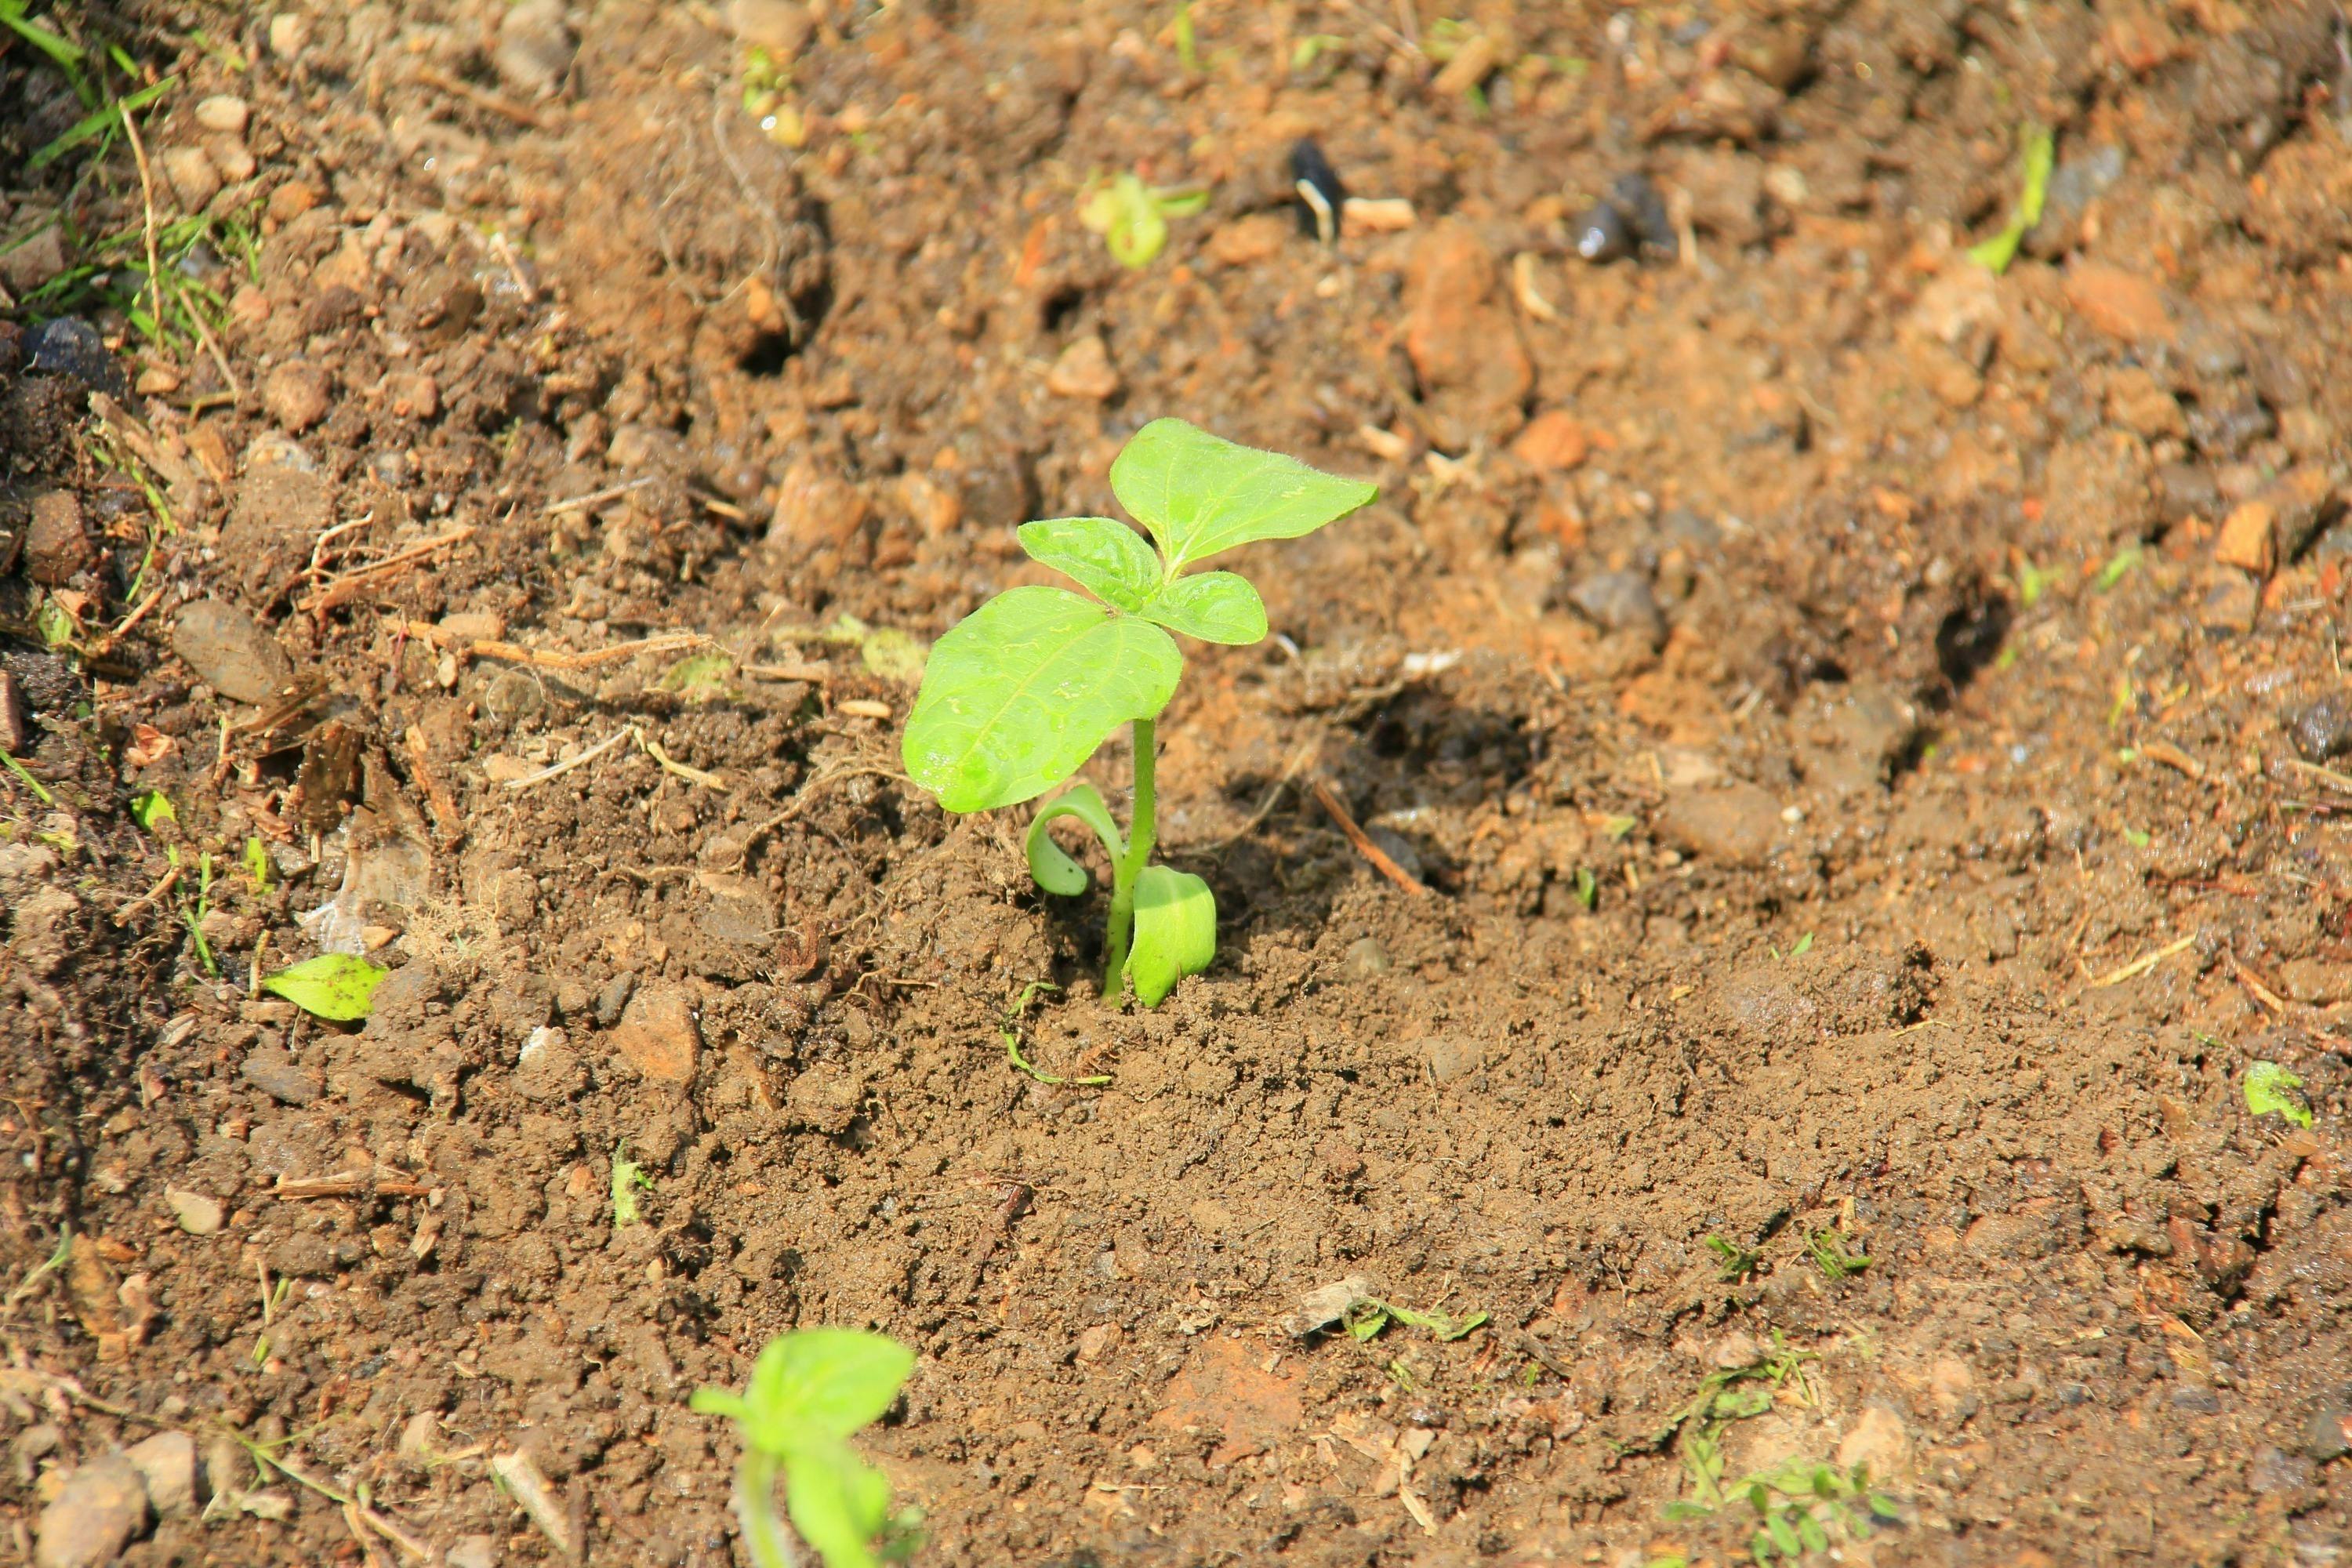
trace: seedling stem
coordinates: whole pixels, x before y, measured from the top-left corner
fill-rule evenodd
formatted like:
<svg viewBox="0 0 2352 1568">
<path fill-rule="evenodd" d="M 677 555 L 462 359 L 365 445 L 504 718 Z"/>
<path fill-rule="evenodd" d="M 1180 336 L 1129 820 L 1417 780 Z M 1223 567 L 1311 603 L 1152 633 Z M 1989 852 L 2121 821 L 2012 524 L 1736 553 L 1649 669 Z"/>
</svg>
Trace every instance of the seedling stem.
<svg viewBox="0 0 2352 1568">
<path fill-rule="evenodd" d="M 1117 1001 L 1122 993 L 1132 933 L 1136 879 L 1149 863 L 1156 840 L 1155 760 L 1156 754 L 1156 721 L 1140 717 L 1133 721 L 1134 783 L 1132 814 L 1127 849 L 1114 861 L 1114 882 L 1108 923 L 1109 944 L 1102 993 L 1107 1000 Z"/>
</svg>

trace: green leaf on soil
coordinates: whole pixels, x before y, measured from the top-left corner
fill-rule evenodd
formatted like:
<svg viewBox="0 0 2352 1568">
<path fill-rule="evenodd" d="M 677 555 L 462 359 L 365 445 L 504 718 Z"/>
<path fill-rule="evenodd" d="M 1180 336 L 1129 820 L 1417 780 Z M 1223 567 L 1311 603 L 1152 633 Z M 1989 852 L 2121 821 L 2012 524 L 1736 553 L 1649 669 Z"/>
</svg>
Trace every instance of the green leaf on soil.
<svg viewBox="0 0 2352 1568">
<path fill-rule="evenodd" d="M 1247 646 L 1262 641 L 1268 632 L 1268 621 L 1263 602 L 1254 586 L 1239 575 L 1225 572 L 1212 572 L 1171 580 L 1140 611 L 1143 617 L 1175 632 L 1221 645 Z"/>
<path fill-rule="evenodd" d="M 161 823 L 177 820 L 176 809 L 167 795 L 159 791 L 142 791 L 133 796 L 131 805 L 131 816 L 140 827 L 151 834 L 155 833 Z"/>
<path fill-rule="evenodd" d="M 109 134 L 121 124 L 121 114 L 142 110 L 176 85 L 176 77 L 165 79 L 110 104 L 100 107 L 37 151 L 27 159 L 27 171 L 41 169 L 82 143 L 99 135 Z"/>
<path fill-rule="evenodd" d="M 1163 866 L 1146 866 L 1137 876 L 1135 886 L 1133 938 L 1127 970 L 1139 998 L 1148 1006 L 1157 1006 L 1182 976 L 1202 973 L 1214 960 L 1216 913 L 1213 895 L 1203 879 Z"/>
<path fill-rule="evenodd" d="M 1597 908 L 1598 888 L 1598 879 L 1589 868 L 1578 867 L 1575 875 L 1576 896 L 1589 911 Z"/>
<path fill-rule="evenodd" d="M 2144 553 L 2142 547 L 2137 544 L 2128 544 L 2116 551 L 2102 567 L 2095 579 L 2095 585 L 2100 592 L 2110 591 L 2138 564 Z"/>
<path fill-rule="evenodd" d="M 2002 273 L 2014 258 L 2021 241 L 2041 219 L 2054 163 L 2054 140 L 2048 129 L 2032 125 L 2023 132 L 2021 196 L 2007 225 L 1999 233 L 1969 249 L 1969 258 L 1997 274 Z"/>
<path fill-rule="evenodd" d="M 737 1415 L 744 1424 L 746 1440 L 760 1450 L 789 1459 L 796 1453 L 826 1444 L 836 1444 L 887 1412 L 913 1365 L 913 1352 L 887 1338 L 858 1331 L 820 1328 L 793 1331 L 769 1342 L 760 1354 L 744 1396 L 707 1389 L 693 1395 L 693 1408 Z"/>
<path fill-rule="evenodd" d="M 1132 616 L 1114 616 L 1066 589 L 1027 585 L 1008 591 L 961 622 L 937 643 L 905 733 L 901 752 L 910 776 L 951 812 L 971 812 L 1024 802 L 1069 776 L 1120 723 L 1156 716 L 1165 706 L 1181 676 L 1182 658 L 1167 632 Z"/>
<path fill-rule="evenodd" d="M 243 856 L 243 865 L 248 878 L 254 883 L 256 893 L 266 893 L 269 887 L 272 861 L 261 839 L 257 836 L 248 836 Z"/>
<path fill-rule="evenodd" d="M 725 653 L 711 651 L 691 655 L 670 668 L 660 679 L 660 689 L 681 696 L 690 702 L 703 702 L 722 699 L 730 693 L 730 679 L 736 662 Z"/>
<path fill-rule="evenodd" d="M 323 953 L 263 978 L 260 987 L 290 1002 L 316 1016 L 340 1023 L 365 1019 L 371 1012 L 373 993 L 389 972 L 349 953 Z"/>
<path fill-rule="evenodd" d="M 615 1144 L 612 1162 L 610 1185 L 614 1229 L 637 1223 L 640 1216 L 636 1195 L 639 1191 L 651 1192 L 655 1185 L 641 1165 L 625 1158 L 625 1139 Z"/>
<path fill-rule="evenodd" d="M 1286 455 L 1249 448 L 1210 434 L 1180 419 L 1162 417 L 1144 426 L 1125 446 L 1110 468 L 1111 487 L 1122 505 L 1153 532 L 1172 577 L 1188 564 L 1249 542 L 1304 536 L 1370 502 L 1378 492 L 1375 485 L 1324 474 Z"/>
<path fill-rule="evenodd" d="M 1114 259 L 1132 270 L 1148 266 L 1163 250 L 1168 236 L 1167 217 L 1150 188 L 1132 173 L 1121 173 L 1082 202 L 1079 214 L 1082 226 L 1102 236 Z"/>
<path fill-rule="evenodd" d="M 1162 585 L 1161 565 L 1145 540 L 1131 527 L 1112 518 L 1079 517 L 1031 521 L 1017 530 L 1022 547 L 1034 559 L 1065 574 L 1107 603 L 1129 612 L 1140 612 Z"/>
<path fill-rule="evenodd" d="M 2294 1126 L 2312 1127 L 2315 1119 L 2300 1095 L 2305 1084 L 2299 1076 L 2275 1062 L 2263 1060 L 2252 1063 L 2243 1079 L 2242 1094 L 2250 1112 L 2258 1116 L 2276 1111 Z"/>
</svg>

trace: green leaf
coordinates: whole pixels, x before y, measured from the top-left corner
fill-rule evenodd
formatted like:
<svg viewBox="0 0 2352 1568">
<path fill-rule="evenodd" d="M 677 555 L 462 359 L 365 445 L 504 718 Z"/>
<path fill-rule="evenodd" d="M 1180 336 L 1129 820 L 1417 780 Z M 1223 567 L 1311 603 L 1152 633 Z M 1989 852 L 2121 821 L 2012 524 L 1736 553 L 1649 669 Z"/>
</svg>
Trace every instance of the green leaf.
<svg viewBox="0 0 2352 1568">
<path fill-rule="evenodd" d="M 884 1336 L 851 1330 L 819 1328 L 793 1331 L 770 1342 L 756 1361 L 748 1391 L 751 1419 L 747 1423 L 746 1440 L 762 1450 L 792 1459 L 806 1448 L 842 1440 L 887 1410 L 914 1363 L 913 1352 Z"/>
<path fill-rule="evenodd" d="M 692 655 L 674 666 L 659 681 L 660 689 L 683 695 L 689 702 L 699 703 L 723 699 L 730 694 L 730 678 L 735 669 L 735 660 L 725 652 L 710 651 Z"/>
<path fill-rule="evenodd" d="M 2275 1062 L 2264 1060 L 2251 1064 L 2243 1079 L 2242 1093 L 2250 1112 L 2258 1116 L 2275 1111 L 2294 1125 L 2306 1128 L 2313 1125 L 2314 1115 L 2304 1103 L 2300 1091 L 2305 1086 L 2300 1077 Z"/>
<path fill-rule="evenodd" d="M 1136 878 L 1133 935 L 1127 970 L 1139 999 L 1148 1006 L 1157 1006 L 1182 976 L 1203 972 L 1214 957 L 1216 915 L 1213 897 L 1205 881 L 1196 876 L 1157 865 L 1145 868 Z"/>
<path fill-rule="evenodd" d="M 39 170 L 92 137 L 110 132 L 120 124 L 122 111 L 137 112 L 176 85 L 176 77 L 165 79 L 111 104 L 97 109 L 32 154 L 26 164 L 28 170 Z"/>
<path fill-rule="evenodd" d="M 1078 517 L 1026 522 L 1018 529 L 1019 542 L 1032 558 L 1066 574 L 1108 603 L 1124 610 L 1140 612 L 1161 585 L 1161 567 L 1147 542 L 1129 526 L 1111 518 Z"/>
<path fill-rule="evenodd" d="M 1807 1551 L 1822 1552 L 1827 1550 L 1829 1543 L 1826 1532 L 1819 1521 L 1809 1512 L 1801 1511 L 1794 1514 L 1796 1531 L 1801 1542 Z"/>
<path fill-rule="evenodd" d="M 1150 189 L 1134 174 L 1123 173 L 1088 196 L 1079 209 L 1083 226 L 1102 235 L 1114 260 L 1132 270 L 1148 266 L 1163 250 L 1169 231 L 1162 206 Z"/>
<path fill-rule="evenodd" d="M 2023 131 L 2022 181 L 2021 198 L 2007 225 L 1999 233 L 1968 250 L 1970 258 L 1999 275 L 2011 263 L 2024 237 L 2037 225 L 2042 214 L 2054 163 L 2054 141 L 2049 130 L 2032 125 Z"/>
<path fill-rule="evenodd" d="M 317 1016 L 341 1023 L 365 1019 L 371 1012 L 373 993 L 389 972 L 351 954 L 323 953 L 264 978 L 260 986 Z"/>
<path fill-rule="evenodd" d="M 243 857 L 244 868 L 254 884 L 256 893 L 266 893 L 268 889 L 273 863 L 261 839 L 257 836 L 248 836 Z"/>
<path fill-rule="evenodd" d="M 902 752 L 909 775 L 950 811 L 970 812 L 1024 802 L 1069 776 L 1118 725 L 1160 712 L 1181 675 L 1181 656 L 1165 631 L 1132 616 L 1114 616 L 1068 590 L 1029 585 L 1013 589 L 985 605 L 948 633 L 934 647 L 903 741 Z"/>
<path fill-rule="evenodd" d="M 877 1561 L 870 1544 L 887 1523 L 889 1492 L 887 1479 L 837 1442 L 818 1446 L 788 1462 L 785 1479 L 786 1510 L 795 1531 L 830 1568 L 873 1568 Z"/>
<path fill-rule="evenodd" d="M 1244 646 L 1262 641 L 1268 633 L 1268 622 L 1263 601 L 1254 586 L 1239 575 L 1226 572 L 1213 572 L 1170 580 L 1139 612 L 1144 617 L 1172 631 L 1218 644 Z"/>
<path fill-rule="evenodd" d="M 1094 831 L 1115 863 L 1125 851 L 1121 836 L 1097 792 L 1090 784 L 1079 784 L 1044 808 L 1032 822 L 1027 837 L 1026 853 L 1034 881 L 1047 892 L 1068 898 L 1085 893 L 1090 885 L 1089 874 L 1055 842 L 1046 829 L 1051 822 L 1066 816 L 1076 819 Z"/>
<path fill-rule="evenodd" d="M 176 809 L 167 795 L 159 791 L 142 791 L 131 798 L 131 816 L 140 827 L 151 834 L 154 834 L 161 823 L 177 820 Z"/>
<path fill-rule="evenodd" d="M 1135 433 L 1109 469 L 1112 488 L 1122 505 L 1150 530 L 1161 548 L 1171 578 L 1185 565 L 1254 541 L 1301 537 L 1369 503 L 1377 494 L 1376 485 L 1326 475 L 1286 455 L 1250 448 L 1218 437 L 1177 418 L 1160 418 Z"/>
<path fill-rule="evenodd" d="M 1796 1531 L 1784 1513 L 1768 1514 L 1765 1521 L 1766 1529 L 1776 1547 L 1783 1553 L 1791 1557 L 1799 1555 L 1802 1549 L 1802 1543 Z"/>
</svg>

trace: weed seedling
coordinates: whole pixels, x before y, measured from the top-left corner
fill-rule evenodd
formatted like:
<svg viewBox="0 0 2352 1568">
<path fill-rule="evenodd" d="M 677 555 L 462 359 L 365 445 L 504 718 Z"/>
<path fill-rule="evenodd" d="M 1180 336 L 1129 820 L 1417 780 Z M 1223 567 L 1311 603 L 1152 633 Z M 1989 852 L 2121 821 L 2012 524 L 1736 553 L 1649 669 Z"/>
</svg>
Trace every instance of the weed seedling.
<svg viewBox="0 0 2352 1568">
<path fill-rule="evenodd" d="M 1203 879 L 1150 862 L 1156 842 L 1155 722 L 1179 684 L 1183 660 L 1171 632 L 1232 646 L 1256 644 L 1269 632 L 1263 601 L 1245 578 L 1223 571 L 1185 574 L 1193 564 L 1247 542 L 1306 535 L 1371 501 L 1377 487 L 1321 473 L 1288 457 L 1242 447 L 1167 417 L 1139 430 L 1110 467 L 1110 486 L 1122 505 L 1151 531 L 1157 552 L 1125 522 L 1099 517 L 1031 521 L 1018 531 L 1028 555 L 1069 575 L 1097 598 L 1055 586 L 1018 586 L 992 599 L 949 632 L 933 648 L 902 742 L 908 774 L 953 813 L 1019 805 L 1069 778 L 1119 724 L 1133 725 L 1134 791 L 1129 835 L 1123 839 L 1098 792 L 1082 782 L 1055 799 L 1033 819 L 1025 847 L 1033 879 L 1047 892 L 1066 897 L 1086 893 L 1091 879 L 1046 831 L 1053 821 L 1071 816 L 1094 832 L 1108 856 L 1112 878 L 1103 995 L 1115 1001 L 1129 980 L 1145 1005 L 1157 1005 L 1182 975 L 1203 971 L 1215 954 L 1215 901 Z"/>
<path fill-rule="evenodd" d="M 2258 1116 L 2275 1111 L 2293 1125 L 2306 1128 L 2313 1126 L 2314 1117 L 2301 1095 L 2304 1084 L 2300 1077 L 2274 1061 L 2258 1060 L 2250 1065 L 2242 1081 L 2242 1094 L 2250 1113 Z"/>
<path fill-rule="evenodd" d="M 654 1184 L 641 1165 L 625 1157 L 625 1139 L 616 1143 L 612 1161 L 610 1184 L 614 1229 L 638 1223 L 640 1216 L 636 1195 L 639 1191 L 651 1192 Z"/>
<path fill-rule="evenodd" d="M 1741 1247 L 1725 1237 L 1710 1235 L 1705 1238 L 1704 1245 L 1716 1254 L 1718 1259 L 1718 1271 L 1720 1282 L 1734 1283 L 1744 1280 L 1756 1273 L 1761 1261 L 1760 1252 Z"/>
<path fill-rule="evenodd" d="M 1080 201 L 1079 216 L 1084 226 L 1102 236 L 1113 258 L 1130 270 L 1145 268 L 1162 251 L 1168 237 L 1168 218 L 1194 216 L 1205 209 L 1209 193 L 1197 187 L 1151 187 L 1132 173 L 1121 173 L 1104 184 L 1090 186 Z"/>
<path fill-rule="evenodd" d="M 797 1331 L 771 1341 L 760 1355 L 743 1394 L 705 1387 L 692 1394 L 691 1409 L 733 1419 L 745 1444 L 734 1500 L 753 1568 L 795 1568 L 796 1561 L 775 1515 L 772 1497 L 780 1468 L 783 1474 L 786 1512 L 797 1535 L 832 1568 L 871 1568 L 881 1559 L 904 1557 L 919 1543 L 912 1514 L 891 1515 L 888 1479 L 853 1452 L 845 1439 L 887 1412 L 914 1364 L 913 1352 L 887 1337 L 855 1331 L 824 1328 Z"/>
<path fill-rule="evenodd" d="M 1833 1228 L 1813 1233 L 1808 1242 L 1808 1252 L 1830 1281 L 1839 1282 L 1864 1272 L 1871 1266 L 1872 1260 L 1868 1256 L 1848 1252 L 1843 1235 Z"/>
<path fill-rule="evenodd" d="M 1113 1080 L 1107 1075 L 1096 1075 L 1072 1079 L 1043 1071 L 1025 1058 L 1020 1049 L 1019 1026 L 1032 1000 L 1040 993 L 1057 993 L 1061 988 L 1048 982 L 1035 981 L 1026 984 L 999 1025 L 1010 1065 L 1042 1084 L 1056 1087 L 1074 1083 L 1078 1086 L 1097 1087 L 1109 1084 Z"/>
</svg>

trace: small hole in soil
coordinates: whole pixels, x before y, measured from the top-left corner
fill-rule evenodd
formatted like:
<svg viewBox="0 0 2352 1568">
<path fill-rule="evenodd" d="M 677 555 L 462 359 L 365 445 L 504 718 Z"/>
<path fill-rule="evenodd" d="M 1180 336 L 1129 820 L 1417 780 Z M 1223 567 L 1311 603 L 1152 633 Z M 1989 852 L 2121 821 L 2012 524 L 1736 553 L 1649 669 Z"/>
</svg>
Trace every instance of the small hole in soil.
<svg viewBox="0 0 2352 1568">
<path fill-rule="evenodd" d="M 1041 306 L 1041 324 L 1048 333 L 1059 332 L 1085 300 L 1085 291 L 1075 287 L 1064 287 L 1045 299 Z"/>
<path fill-rule="evenodd" d="M 757 334 L 748 348 L 738 357 L 738 368 L 746 374 L 757 377 L 773 377 L 779 375 L 795 350 L 790 337 L 784 331 L 763 331 Z"/>
<path fill-rule="evenodd" d="M 1989 595 L 1968 599 L 1948 613 L 1937 629 L 1935 641 L 1939 668 L 1954 692 L 1964 687 L 1998 655 L 2012 619 L 2011 606 L 2006 597 Z"/>
</svg>

